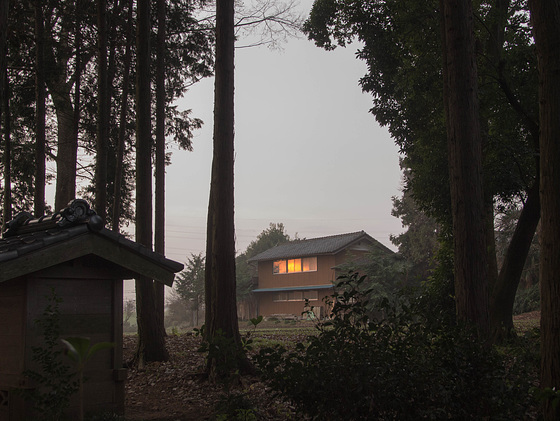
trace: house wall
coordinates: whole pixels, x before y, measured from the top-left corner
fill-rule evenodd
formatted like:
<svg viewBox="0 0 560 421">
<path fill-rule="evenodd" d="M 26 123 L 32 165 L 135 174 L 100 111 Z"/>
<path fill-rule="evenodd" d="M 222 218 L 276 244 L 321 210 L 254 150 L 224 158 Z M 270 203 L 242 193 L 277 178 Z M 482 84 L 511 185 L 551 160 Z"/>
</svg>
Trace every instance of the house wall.
<svg viewBox="0 0 560 421">
<path fill-rule="evenodd" d="M 335 280 L 335 271 L 332 269 L 336 261 L 336 256 L 330 255 L 323 256 L 317 256 L 317 271 L 281 274 L 273 274 L 273 261 L 267 261 L 259 262 L 258 269 L 258 288 L 281 288 L 333 284 Z M 269 292 L 256 293 L 258 303 L 258 307 L 257 311 L 259 315 L 267 316 L 279 314 L 284 315 L 293 315 L 301 318 L 304 311 L 305 301 L 274 301 L 275 293 Z M 325 313 L 325 305 L 323 299 L 332 293 L 332 289 L 322 289 L 317 291 L 318 299 L 310 301 L 310 305 L 317 307 L 323 307 L 322 314 Z"/>
<path fill-rule="evenodd" d="M 305 301 L 274 302 L 274 293 L 266 292 L 262 293 L 258 293 L 258 314 L 266 317 L 273 315 L 292 315 L 301 318 L 302 314 L 305 310 Z M 321 315 L 326 315 L 326 306 L 324 302 L 324 298 L 332 294 L 333 290 L 331 289 L 325 289 L 321 290 L 318 290 L 318 299 L 309 302 L 310 305 L 318 309 L 322 307 L 322 310 L 316 310 L 322 312 Z"/>
<path fill-rule="evenodd" d="M 258 263 L 258 289 L 271 288 L 283 288 L 333 284 L 337 284 L 337 277 L 341 274 L 334 270 L 336 266 L 363 256 L 368 251 L 359 249 L 355 250 L 350 249 L 342 251 L 334 255 L 327 255 L 317 256 L 317 272 L 307 272 L 280 274 L 273 274 L 273 261 L 263 261 Z M 258 314 L 264 316 L 277 315 L 294 315 L 301 318 L 304 309 L 305 301 L 274 301 L 276 293 L 272 292 L 257 292 L 256 296 L 258 301 Z M 325 304 L 324 299 L 333 294 L 333 289 L 321 289 L 317 291 L 318 299 L 310 301 L 310 305 L 320 309 L 320 314 L 324 316 L 330 311 Z"/>
</svg>

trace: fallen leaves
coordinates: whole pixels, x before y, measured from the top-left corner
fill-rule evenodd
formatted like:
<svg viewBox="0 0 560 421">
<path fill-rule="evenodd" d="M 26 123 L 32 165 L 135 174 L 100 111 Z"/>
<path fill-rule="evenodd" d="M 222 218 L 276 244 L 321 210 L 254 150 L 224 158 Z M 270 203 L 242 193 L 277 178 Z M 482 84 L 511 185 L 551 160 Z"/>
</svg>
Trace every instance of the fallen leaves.
<svg viewBox="0 0 560 421">
<path fill-rule="evenodd" d="M 222 386 L 210 383 L 201 376 L 202 369 L 204 365 L 204 355 L 198 352 L 201 338 L 191 335 L 169 335 L 165 341 L 171 358 L 168 362 L 149 363 L 143 371 L 130 367 L 125 388 L 125 413 L 127 421 L 194 421 L 214 419 L 216 405 L 225 397 Z M 280 399 L 273 397 L 269 388 L 257 377 L 243 377 L 239 385 L 235 386 L 235 392 L 245 394 L 251 402 L 258 420 L 279 421 L 294 418 L 295 412 L 293 407 Z M 125 336 L 123 344 L 124 360 L 130 361 L 135 350 L 137 340 L 137 336 Z M 287 331 L 280 330 L 276 333 L 267 333 L 262 335 L 266 340 L 285 341 L 289 342 L 294 339 Z M 302 335 L 294 335 L 299 340 Z"/>
</svg>

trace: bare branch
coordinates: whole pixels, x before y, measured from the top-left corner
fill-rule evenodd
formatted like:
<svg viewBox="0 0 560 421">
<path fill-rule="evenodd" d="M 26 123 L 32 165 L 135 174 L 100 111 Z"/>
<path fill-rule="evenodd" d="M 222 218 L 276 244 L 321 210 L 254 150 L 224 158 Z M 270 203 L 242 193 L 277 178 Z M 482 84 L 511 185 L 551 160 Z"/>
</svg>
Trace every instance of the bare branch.
<svg viewBox="0 0 560 421">
<path fill-rule="evenodd" d="M 285 43 L 291 37 L 300 37 L 302 24 L 305 18 L 298 10 L 299 3 L 295 0 L 282 1 L 278 0 L 252 0 L 249 5 L 240 1 L 236 3 L 236 20 L 235 25 L 237 42 L 242 41 L 243 45 L 236 45 L 236 48 L 246 48 L 265 45 L 272 49 L 281 49 L 281 44 Z M 210 8 L 199 10 L 198 18 L 199 30 L 215 30 L 215 10 Z"/>
</svg>

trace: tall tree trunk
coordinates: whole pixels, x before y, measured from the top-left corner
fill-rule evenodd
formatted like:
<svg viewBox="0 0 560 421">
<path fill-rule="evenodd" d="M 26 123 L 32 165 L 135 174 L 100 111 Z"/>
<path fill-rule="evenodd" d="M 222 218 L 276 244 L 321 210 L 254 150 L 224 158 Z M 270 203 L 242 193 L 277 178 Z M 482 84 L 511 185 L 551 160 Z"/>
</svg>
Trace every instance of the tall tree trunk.
<svg viewBox="0 0 560 421">
<path fill-rule="evenodd" d="M 151 249 L 152 245 L 152 176 L 151 153 L 152 139 L 151 135 L 150 78 L 150 50 L 149 46 L 150 34 L 150 0 L 138 0 L 137 5 L 137 71 L 136 94 L 137 119 L 136 176 L 136 241 Z M 136 353 L 137 364 L 141 366 L 150 361 L 164 361 L 168 359 L 168 355 L 165 345 L 164 333 L 156 319 L 155 298 L 153 280 L 140 276 L 136 281 L 137 314 L 138 326 L 138 347 Z"/>
<path fill-rule="evenodd" d="M 112 228 L 115 232 L 119 232 L 120 228 L 120 219 L 122 196 L 121 192 L 123 177 L 123 167 L 124 151 L 126 130 L 128 107 L 128 89 L 130 77 L 130 70 L 132 58 L 133 34 L 133 0 L 128 0 L 128 10 L 126 36 L 126 48 L 124 61 L 123 78 L 123 88 L 120 107 L 119 128 L 117 146 L 116 166 L 115 171 L 112 224 Z"/>
<path fill-rule="evenodd" d="M 4 194 L 3 203 L 2 226 L 2 232 L 5 230 L 7 222 L 12 219 L 11 166 L 11 128 L 10 103 L 9 80 L 8 73 L 4 71 L 4 75 L 2 83 L 3 89 L 3 102 L 0 106 L 2 109 L 3 122 L 4 152 Z"/>
<path fill-rule="evenodd" d="M 156 77 L 156 139 L 155 164 L 155 251 L 163 255 L 165 254 L 165 108 L 166 104 L 165 85 L 165 57 L 166 9 L 165 0 L 157 0 L 157 19 L 158 23 L 157 46 Z M 156 303 L 157 321 L 161 324 L 161 328 L 165 333 L 164 320 L 165 294 L 165 285 L 161 283 L 154 283 Z"/>
<path fill-rule="evenodd" d="M 76 18 L 74 31 L 75 35 L 75 55 L 76 53 L 74 75 L 75 73 L 74 100 L 73 129 L 73 133 L 72 140 L 73 138 L 76 149 L 76 160 L 77 158 L 77 148 L 79 136 L 79 129 L 81 113 L 81 91 L 82 69 L 82 54 L 81 50 L 82 38 L 81 21 L 82 17 L 82 0 L 76 0 L 75 2 Z"/>
<path fill-rule="evenodd" d="M 2 232 L 4 231 L 6 222 L 11 219 L 11 164 L 11 157 L 10 155 L 11 147 L 9 135 L 9 130 L 6 130 L 6 125 L 9 121 L 8 112 L 9 97 L 7 88 L 8 84 L 7 71 L 7 31 L 9 4 L 9 0 L 0 0 L 0 123 L 4 118 L 4 131 L 3 135 L 4 157 L 4 193 L 2 211 Z"/>
<path fill-rule="evenodd" d="M 57 167 L 55 201 L 55 210 L 59 210 L 67 206 L 69 202 L 75 198 L 76 192 L 76 179 L 78 136 L 76 117 L 79 113 L 79 103 L 72 103 L 72 85 L 79 89 L 79 80 L 72 81 L 67 79 L 67 75 L 70 62 L 75 56 L 76 51 L 66 41 L 71 38 L 72 25 L 64 24 L 62 34 L 56 36 L 63 44 L 64 48 L 58 48 L 55 53 L 53 46 L 55 36 L 45 28 L 45 38 L 46 42 L 44 54 L 45 66 L 49 71 L 45 73 L 45 81 L 55 108 L 57 123 L 57 150 L 56 163 Z M 76 64 L 77 75 L 90 58 L 80 54 L 80 58 Z M 79 32 L 81 27 L 79 6 L 77 2 L 76 25 L 73 30 Z"/>
<path fill-rule="evenodd" d="M 236 308 L 235 244 L 234 217 L 234 0 L 217 0 L 216 5 L 216 43 L 213 152 L 209 206 L 208 210 L 205 279 L 205 310 L 206 340 L 211 343 L 219 330 L 224 337 L 232 339 L 233 349 L 224 349 L 222 359 L 233 359 L 232 363 L 243 369 L 246 361 L 241 347 Z M 207 371 L 211 377 L 228 374 L 220 371 L 216 358 L 208 358 Z"/>
<path fill-rule="evenodd" d="M 74 121 L 74 109 L 69 93 L 64 85 L 56 84 L 57 85 L 53 90 L 50 86 L 49 89 L 54 104 L 57 117 L 57 155 L 56 159 L 57 167 L 56 183 L 55 204 L 55 210 L 60 210 L 66 207 L 70 201 L 74 199 L 76 194 L 76 177 L 77 155 L 78 145 Z"/>
<path fill-rule="evenodd" d="M 443 42 L 445 101 L 447 124 L 448 150 L 453 222 L 455 291 L 457 316 L 461 320 L 473 323 L 482 337 L 487 337 L 489 330 L 487 260 L 485 241 L 484 212 L 484 201 L 482 185 L 482 166 L 481 137 L 478 104 L 477 72 L 474 45 L 472 4 L 469 0 L 443 0 Z"/>
<path fill-rule="evenodd" d="M 35 0 L 35 26 L 36 48 L 36 112 L 35 117 L 36 131 L 35 154 L 35 178 L 34 183 L 35 187 L 34 196 L 34 214 L 38 217 L 44 215 L 45 209 L 45 193 L 46 175 L 45 158 L 46 133 L 45 122 L 46 115 L 45 108 L 45 100 L 46 94 L 45 90 L 44 65 L 44 33 L 42 0 Z"/>
<path fill-rule="evenodd" d="M 538 179 L 529 192 L 518 221 L 512 238 L 509 243 L 498 279 L 492 290 L 490 306 L 491 312 L 491 335 L 494 343 L 511 336 L 514 328 L 513 323 L 513 309 L 515 297 L 532 241 L 540 218 L 539 186 Z"/>
<path fill-rule="evenodd" d="M 107 29 L 106 0 L 97 0 L 98 43 L 98 112 L 97 131 L 96 154 L 95 177 L 95 206 L 97 214 L 105 220 L 107 209 L 107 172 L 109 109 L 108 94 L 107 51 Z"/>
<path fill-rule="evenodd" d="M 560 73 L 560 1 L 543 1 L 529 0 L 530 9 L 538 60 L 539 83 L 540 157 L 540 201 L 541 205 L 540 270 L 541 314 L 541 387 L 559 390 L 560 386 L 560 217 L 560 172 L 557 167 L 560 160 L 560 85 L 557 80 Z M 543 411 L 544 420 L 556 420 L 560 418 L 560 408 L 554 406 L 551 402 L 545 401 Z"/>
<path fill-rule="evenodd" d="M 496 69 L 499 68 L 500 59 L 504 42 L 504 38 L 510 0 L 496 0 L 492 4 L 487 17 L 487 33 L 484 42 L 484 50 L 487 54 L 489 66 Z M 491 192 L 485 189 L 484 193 L 485 225 L 485 230 L 488 270 L 488 284 L 490 288 L 497 283 L 499 274 L 496 251 L 494 215 L 494 198 Z M 489 136 L 489 121 L 482 118 L 481 119 L 482 151 L 485 151 L 485 145 Z M 483 72 L 486 74 L 481 76 L 481 85 L 485 85 L 490 83 L 490 72 Z M 483 178 L 486 183 L 488 178 L 487 176 Z"/>
</svg>

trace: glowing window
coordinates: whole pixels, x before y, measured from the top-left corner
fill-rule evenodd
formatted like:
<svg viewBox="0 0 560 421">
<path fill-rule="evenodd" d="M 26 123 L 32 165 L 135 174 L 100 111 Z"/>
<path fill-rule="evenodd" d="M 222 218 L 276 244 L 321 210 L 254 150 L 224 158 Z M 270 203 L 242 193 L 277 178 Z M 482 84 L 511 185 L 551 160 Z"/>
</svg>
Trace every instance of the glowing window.
<svg viewBox="0 0 560 421">
<path fill-rule="evenodd" d="M 285 260 L 281 260 L 279 261 L 275 261 L 273 265 L 273 273 L 275 274 L 279 274 L 286 273 L 286 262 Z"/>
<path fill-rule="evenodd" d="M 304 272 L 317 271 L 317 257 L 307 257 L 305 258 L 290 259 L 282 260 L 278 260 L 273 262 L 273 274 L 277 274 L 296 273 Z"/>
<path fill-rule="evenodd" d="M 301 263 L 301 259 L 292 259 L 288 260 L 288 273 L 299 272 L 303 271 L 302 270 Z"/>
</svg>

